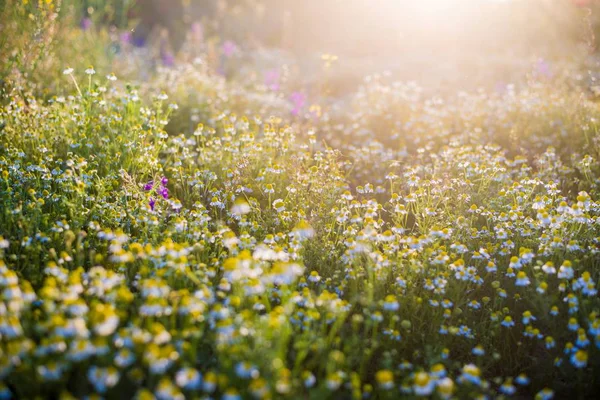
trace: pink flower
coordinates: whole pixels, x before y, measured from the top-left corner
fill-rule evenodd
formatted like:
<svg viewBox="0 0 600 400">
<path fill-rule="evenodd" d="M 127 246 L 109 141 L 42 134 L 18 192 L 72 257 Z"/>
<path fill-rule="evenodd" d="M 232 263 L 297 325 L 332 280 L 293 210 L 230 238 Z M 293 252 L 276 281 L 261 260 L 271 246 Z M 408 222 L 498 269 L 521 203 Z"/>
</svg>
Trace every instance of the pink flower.
<svg viewBox="0 0 600 400">
<path fill-rule="evenodd" d="M 571 0 L 571 1 L 575 6 L 580 7 L 587 7 L 591 6 L 592 0 Z"/>
<path fill-rule="evenodd" d="M 191 26 L 191 31 L 193 39 L 197 42 L 202 42 L 203 40 L 203 28 L 201 23 L 199 22 L 194 22 Z"/>
<path fill-rule="evenodd" d="M 278 91 L 280 87 L 279 81 L 280 79 L 280 74 L 279 70 L 276 69 L 272 69 L 267 71 L 266 70 L 264 83 L 270 90 L 274 91 Z"/>
<path fill-rule="evenodd" d="M 92 25 L 92 20 L 88 17 L 86 17 L 82 19 L 80 23 L 80 28 L 85 31 L 87 31 Z"/>
<path fill-rule="evenodd" d="M 232 56 L 238 51 L 238 47 L 237 46 L 233 41 L 228 40 L 224 42 L 222 46 L 222 50 L 223 54 L 227 57 L 231 57 Z"/>
<path fill-rule="evenodd" d="M 297 92 L 293 92 L 290 96 L 290 99 L 293 105 L 292 114 L 292 115 L 296 116 L 299 115 L 303 107 L 305 106 L 307 98 L 306 94 L 302 92 L 298 91 L 295 91 Z"/>
<path fill-rule="evenodd" d="M 160 49 L 160 54 L 163 65 L 170 67 L 174 65 L 175 63 L 175 59 L 174 55 L 170 50 L 167 44 L 164 40 L 161 44 Z"/>
<path fill-rule="evenodd" d="M 552 73 L 550 64 L 545 60 L 541 57 L 537 62 L 536 67 L 536 71 L 537 75 L 546 78 L 551 78 L 553 74 Z"/>
<path fill-rule="evenodd" d="M 120 40 L 122 44 L 127 44 L 131 43 L 132 36 L 130 31 L 126 31 L 120 34 Z"/>
<path fill-rule="evenodd" d="M 164 66 L 171 67 L 175 64 L 175 60 L 174 56 L 171 51 L 165 50 L 167 51 L 161 51 L 161 59 Z"/>
</svg>

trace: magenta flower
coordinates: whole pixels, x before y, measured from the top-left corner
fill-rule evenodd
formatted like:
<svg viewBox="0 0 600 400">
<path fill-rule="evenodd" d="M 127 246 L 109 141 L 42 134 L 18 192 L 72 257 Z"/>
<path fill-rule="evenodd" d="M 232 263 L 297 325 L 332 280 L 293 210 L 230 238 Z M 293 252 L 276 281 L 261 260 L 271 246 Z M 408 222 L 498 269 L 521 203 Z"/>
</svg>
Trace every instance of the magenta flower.
<svg viewBox="0 0 600 400">
<path fill-rule="evenodd" d="M 174 59 L 175 61 L 173 54 L 169 52 L 166 52 L 162 57 L 163 66 L 164 65 L 170 67 L 174 65 Z"/>
<path fill-rule="evenodd" d="M 552 77 L 552 73 L 550 64 L 545 60 L 541 58 L 537 61 L 536 68 L 536 73 L 540 76 L 544 77 L 545 78 L 550 78 Z"/>
<path fill-rule="evenodd" d="M 501 95 L 505 93 L 507 88 L 507 87 L 506 83 L 505 83 L 501 81 L 495 83 L 495 89 L 496 93 L 501 94 Z"/>
<path fill-rule="evenodd" d="M 119 37 L 122 44 L 130 44 L 132 39 L 132 36 L 130 31 L 126 31 L 122 33 L 121 33 Z"/>
<path fill-rule="evenodd" d="M 89 17 L 85 17 L 81 20 L 80 24 L 80 28 L 84 31 L 87 31 L 92 25 L 92 21 Z"/>
<path fill-rule="evenodd" d="M 164 199 L 167 199 L 168 197 L 168 188 L 167 188 L 163 186 L 163 187 L 160 188 L 158 192 Z"/>
<path fill-rule="evenodd" d="M 169 196 L 169 191 L 166 185 L 168 184 L 168 177 L 162 177 L 160 181 L 160 186 L 156 191 L 154 181 L 150 181 L 144 185 L 143 189 L 148 192 L 150 192 L 150 195 L 153 196 L 155 193 L 167 200 Z M 156 200 L 154 197 L 150 197 L 149 200 L 149 205 L 152 211 L 155 208 Z"/>
<path fill-rule="evenodd" d="M 270 90 L 274 91 L 278 91 L 280 87 L 279 80 L 280 82 L 280 72 L 276 69 L 272 69 L 267 71 L 266 70 L 264 83 Z"/>
<path fill-rule="evenodd" d="M 203 41 L 203 28 L 201 23 L 199 22 L 194 22 L 191 26 L 191 30 L 192 36 L 196 42 L 201 42 Z"/>
<path fill-rule="evenodd" d="M 164 66 L 171 67 L 175 64 L 175 58 L 173 54 L 170 50 L 166 49 L 166 45 L 163 43 L 161 46 L 160 53 L 161 59 Z"/>
<path fill-rule="evenodd" d="M 293 92 L 290 96 L 290 99 L 293 105 L 292 114 L 292 115 L 296 116 L 299 115 L 303 107 L 305 106 L 307 98 L 306 94 L 302 92 L 298 91 L 295 91 L 297 92 Z"/>
<path fill-rule="evenodd" d="M 238 48 L 236 44 L 232 41 L 228 40 L 224 42 L 222 46 L 222 50 L 223 54 L 227 57 L 231 57 L 232 56 L 237 52 Z"/>
</svg>

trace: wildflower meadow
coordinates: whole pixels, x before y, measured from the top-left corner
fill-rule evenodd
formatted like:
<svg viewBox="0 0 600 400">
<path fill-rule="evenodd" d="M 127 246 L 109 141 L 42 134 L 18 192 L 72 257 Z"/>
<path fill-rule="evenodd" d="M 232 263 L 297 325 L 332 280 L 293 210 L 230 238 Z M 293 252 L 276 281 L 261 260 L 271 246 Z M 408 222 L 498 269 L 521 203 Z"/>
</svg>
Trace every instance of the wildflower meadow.
<svg viewBox="0 0 600 400">
<path fill-rule="evenodd" d="M 0 5 L 0 399 L 414 399 L 591 399 L 600 397 L 600 52 L 596 45 L 596 30 L 600 36 L 600 4 L 592 0 L 425 0 L 421 1 L 251 0 L 1 0 Z"/>
</svg>

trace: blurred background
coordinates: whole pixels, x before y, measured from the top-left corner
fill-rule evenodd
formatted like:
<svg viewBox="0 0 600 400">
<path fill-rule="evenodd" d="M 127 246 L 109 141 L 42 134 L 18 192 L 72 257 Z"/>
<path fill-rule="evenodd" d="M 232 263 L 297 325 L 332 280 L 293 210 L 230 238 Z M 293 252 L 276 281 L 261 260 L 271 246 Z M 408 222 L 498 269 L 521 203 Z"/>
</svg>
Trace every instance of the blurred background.
<svg viewBox="0 0 600 400">
<path fill-rule="evenodd" d="M 427 49 L 447 53 L 470 51 L 475 52 L 504 52 L 509 50 L 517 56 L 535 50 L 541 52 L 557 50 L 556 44 L 572 45 L 588 39 L 589 29 L 596 30 L 598 23 L 598 5 L 592 0 L 327 0 L 67 0 L 59 2 L 64 9 L 79 8 L 81 18 L 88 18 L 97 24 L 112 25 L 121 28 L 128 28 L 138 20 L 168 27 L 174 41 L 180 41 L 186 37 L 176 30 L 183 30 L 202 19 L 220 32 L 238 40 L 259 40 L 264 44 L 299 51 L 329 51 L 351 55 L 380 56 L 392 51 L 410 51 Z"/>
<path fill-rule="evenodd" d="M 178 53 L 190 35 L 204 35 L 203 40 L 218 37 L 231 41 L 241 48 L 274 48 L 289 52 L 296 57 L 309 57 L 316 54 L 331 54 L 353 63 L 353 69 L 390 69 L 416 80 L 436 73 L 457 79 L 471 78 L 476 71 L 504 75 L 520 63 L 542 58 L 549 61 L 579 58 L 596 50 L 596 35 L 600 26 L 600 8 L 598 2 L 591 0 L 307 0 L 21 0 L 2 0 L 2 29 L 8 32 L 12 21 L 10 8 L 15 8 L 15 3 L 28 4 L 31 10 L 51 4 L 63 20 L 70 18 L 86 29 L 130 32 L 135 44 L 143 45 L 168 35 L 169 52 Z M 492 71 L 480 71 L 490 67 L 490 62 L 495 64 Z"/>
<path fill-rule="evenodd" d="M 483 89 L 503 91 L 510 85 L 520 85 L 533 79 L 551 80 L 570 85 L 583 83 L 590 95 L 595 96 L 598 46 L 597 38 L 600 33 L 600 2 L 590 0 L 221 0 L 0 0 L 0 79 L 31 85 L 47 76 L 47 85 L 54 85 L 49 75 L 57 75 L 68 65 L 85 69 L 90 63 L 106 71 L 114 71 L 127 80 L 147 80 L 159 68 L 175 68 L 196 62 L 209 75 L 222 77 L 239 85 L 260 84 L 275 92 L 286 87 L 287 92 L 302 91 L 315 97 L 341 99 L 361 86 L 366 76 L 381 75 L 392 81 L 416 81 L 424 91 L 436 94 Z"/>
<path fill-rule="evenodd" d="M 535 62 L 541 73 L 550 74 L 548 62 L 581 62 L 597 50 L 596 35 L 600 25 L 600 7 L 596 1 L 585 0 L 291 0 L 87 0 L 83 1 L 62 1 L 62 8 L 75 13 L 79 12 L 82 26 L 98 29 L 131 29 L 134 44 L 158 42 L 167 35 L 168 51 L 176 55 L 190 36 L 201 35 L 203 40 L 219 37 L 222 42 L 229 41 L 231 49 L 277 49 L 305 62 L 304 68 L 311 68 L 310 62 L 323 55 L 334 55 L 334 61 L 340 60 L 349 71 L 338 71 L 342 76 L 363 75 L 370 72 L 387 70 L 404 79 L 426 80 L 434 85 L 447 83 L 476 84 L 516 79 Z"/>
</svg>

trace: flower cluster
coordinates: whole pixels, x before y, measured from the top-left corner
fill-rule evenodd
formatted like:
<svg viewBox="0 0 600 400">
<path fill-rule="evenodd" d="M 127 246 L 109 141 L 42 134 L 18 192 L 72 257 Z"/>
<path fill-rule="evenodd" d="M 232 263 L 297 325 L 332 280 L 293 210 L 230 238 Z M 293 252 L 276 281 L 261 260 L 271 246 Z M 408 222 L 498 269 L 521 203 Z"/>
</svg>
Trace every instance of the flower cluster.
<svg viewBox="0 0 600 400">
<path fill-rule="evenodd" d="M 600 366 L 600 162 L 599 110 L 575 90 L 563 93 L 550 84 L 508 89 L 508 93 L 461 93 L 447 100 L 428 98 L 416 84 L 385 82 L 384 77 L 371 77 L 347 99 L 318 108 L 323 118 L 314 118 L 308 92 L 297 88 L 286 95 L 287 75 L 271 68 L 252 85 L 229 81 L 194 62 L 155 72 L 147 82 L 128 86 L 100 69 L 61 68 L 60 78 L 72 91 L 55 84 L 49 97 L 18 90 L 3 92 L 0 104 L 0 398 L 128 398 L 145 399 L 396 398 L 401 397 L 488 398 L 516 396 L 544 399 L 595 394 L 595 372 Z M 242 63 L 243 47 L 225 40 L 219 48 L 227 63 Z M 329 72 L 342 62 L 330 55 L 323 59 Z M 186 99 L 181 108 L 167 99 Z"/>
<path fill-rule="evenodd" d="M 149 192 L 150 196 L 148 203 L 151 210 L 154 211 L 156 200 L 153 196 L 157 195 L 161 197 L 166 200 L 169 196 L 169 192 L 167 186 L 169 180 L 165 177 L 161 177 L 159 185 L 155 185 L 154 181 L 150 181 L 144 185 L 144 191 Z"/>
</svg>

